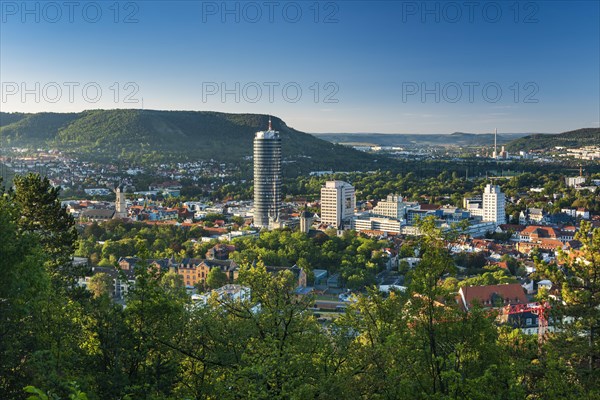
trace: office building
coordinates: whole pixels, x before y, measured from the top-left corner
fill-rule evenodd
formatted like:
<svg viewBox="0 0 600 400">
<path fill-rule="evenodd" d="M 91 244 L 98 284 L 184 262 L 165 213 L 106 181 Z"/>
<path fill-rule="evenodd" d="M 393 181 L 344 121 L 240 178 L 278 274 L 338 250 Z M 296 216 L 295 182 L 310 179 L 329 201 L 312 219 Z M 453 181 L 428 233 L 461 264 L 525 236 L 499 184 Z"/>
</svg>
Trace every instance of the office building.
<svg viewBox="0 0 600 400">
<path fill-rule="evenodd" d="M 256 133 L 254 140 L 254 213 L 254 227 L 271 229 L 279 223 L 279 215 L 281 207 L 281 199 L 282 195 L 281 190 L 282 183 L 281 164 L 282 159 L 281 148 L 281 139 L 278 131 L 273 130 L 271 124 L 271 120 L 269 117 L 269 125 L 267 131 L 260 131 Z"/>
<path fill-rule="evenodd" d="M 463 208 L 469 212 L 471 216 L 478 216 L 483 217 L 484 212 L 483 207 L 483 199 L 480 195 L 476 197 L 466 198 L 463 199 Z"/>
<path fill-rule="evenodd" d="M 356 217 L 358 218 L 353 218 L 351 228 L 357 231 L 380 231 L 386 233 L 395 233 L 397 234 L 401 232 L 402 222 L 396 219 L 377 217 Z"/>
<path fill-rule="evenodd" d="M 505 196 L 498 185 L 487 184 L 484 190 L 483 197 L 483 221 L 488 222 L 495 222 L 497 226 L 506 223 L 505 205 Z"/>
<path fill-rule="evenodd" d="M 321 222 L 332 226 L 338 229 L 342 229 L 345 225 L 348 227 L 353 215 L 356 204 L 355 190 L 353 186 L 346 182 L 342 181 L 327 181 L 324 187 L 321 188 Z"/>
<path fill-rule="evenodd" d="M 406 205 L 403 201 L 402 196 L 395 194 L 391 194 L 387 196 L 386 200 L 379 201 L 372 211 L 376 215 L 398 220 L 402 220 L 405 219 Z"/>
</svg>

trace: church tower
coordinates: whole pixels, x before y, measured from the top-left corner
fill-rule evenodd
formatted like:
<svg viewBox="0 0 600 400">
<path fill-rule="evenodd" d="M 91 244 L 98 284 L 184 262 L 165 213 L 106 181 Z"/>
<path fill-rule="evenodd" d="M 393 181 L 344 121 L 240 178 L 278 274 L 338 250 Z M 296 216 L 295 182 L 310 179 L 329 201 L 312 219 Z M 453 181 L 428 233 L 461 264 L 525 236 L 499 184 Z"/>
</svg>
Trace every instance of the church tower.
<svg viewBox="0 0 600 400">
<path fill-rule="evenodd" d="M 115 206 L 115 211 L 114 218 L 127 218 L 128 214 L 127 213 L 127 209 L 124 188 L 122 185 L 119 185 L 114 191 L 116 195 Z"/>
</svg>

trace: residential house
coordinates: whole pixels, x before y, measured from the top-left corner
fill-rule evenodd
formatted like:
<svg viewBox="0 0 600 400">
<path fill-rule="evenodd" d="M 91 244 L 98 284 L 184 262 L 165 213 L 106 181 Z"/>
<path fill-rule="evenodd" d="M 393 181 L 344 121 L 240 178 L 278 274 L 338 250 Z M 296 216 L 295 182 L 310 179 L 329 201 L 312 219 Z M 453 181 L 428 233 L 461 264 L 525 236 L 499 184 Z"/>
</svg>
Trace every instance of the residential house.
<svg viewBox="0 0 600 400">
<path fill-rule="evenodd" d="M 225 260 L 229 259 L 229 254 L 235 251 L 236 249 L 235 245 L 231 245 L 220 243 L 211 248 L 207 251 L 205 257 L 209 260 Z"/>
<path fill-rule="evenodd" d="M 207 260 L 192 258 L 185 258 L 176 267 L 178 274 L 182 277 L 186 287 L 193 287 L 199 283 L 205 282 L 211 269 L 216 268 L 220 268 L 227 276 L 228 282 L 233 282 L 238 277 L 238 265 L 232 260 Z"/>
<path fill-rule="evenodd" d="M 228 284 L 216 289 L 203 294 L 196 294 L 192 295 L 192 302 L 199 304 L 207 304 L 209 299 L 214 296 L 221 301 L 237 301 L 242 302 L 251 300 L 251 292 L 250 288 L 236 284 Z"/>
<path fill-rule="evenodd" d="M 135 283 L 134 270 L 121 270 L 111 267 L 99 267 L 97 266 L 92 268 L 92 274 L 78 279 L 78 285 L 87 288 L 93 276 L 100 273 L 106 273 L 112 280 L 112 284 L 109 288 L 109 296 L 115 300 L 123 301 L 128 291 Z"/>
<path fill-rule="evenodd" d="M 543 221 L 546 215 L 542 208 L 529 208 L 524 211 L 521 211 L 519 215 L 519 225 L 527 225 L 533 223 L 539 223 Z"/>
<path fill-rule="evenodd" d="M 458 294 L 458 303 L 463 307 L 465 311 L 469 311 L 476 302 L 484 308 L 496 308 L 508 305 L 521 304 L 526 304 L 528 300 L 523 289 L 519 283 L 507 284 L 480 286 L 469 286 L 460 288 Z"/>
<path fill-rule="evenodd" d="M 86 209 L 80 213 L 80 219 L 87 221 L 95 221 L 99 222 L 108 220 L 112 219 L 115 213 L 115 209 Z"/>
<path fill-rule="evenodd" d="M 118 264 L 121 270 L 123 270 L 127 271 L 131 270 L 133 271 L 135 267 L 140 261 L 141 260 L 137 257 L 120 257 L 118 260 Z"/>
</svg>

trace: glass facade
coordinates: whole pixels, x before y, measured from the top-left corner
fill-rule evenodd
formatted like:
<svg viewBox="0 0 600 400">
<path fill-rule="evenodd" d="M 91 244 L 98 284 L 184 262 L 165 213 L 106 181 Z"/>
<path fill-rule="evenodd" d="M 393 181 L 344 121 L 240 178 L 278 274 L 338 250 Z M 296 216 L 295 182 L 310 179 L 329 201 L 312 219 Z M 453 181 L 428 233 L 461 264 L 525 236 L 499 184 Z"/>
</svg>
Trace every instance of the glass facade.
<svg viewBox="0 0 600 400">
<path fill-rule="evenodd" d="M 272 223 L 278 221 L 281 207 L 281 199 L 282 195 L 281 190 L 282 181 L 281 164 L 282 157 L 281 152 L 281 139 L 277 131 L 270 130 L 257 133 L 254 140 L 254 225 L 257 227 L 269 228 Z"/>
</svg>

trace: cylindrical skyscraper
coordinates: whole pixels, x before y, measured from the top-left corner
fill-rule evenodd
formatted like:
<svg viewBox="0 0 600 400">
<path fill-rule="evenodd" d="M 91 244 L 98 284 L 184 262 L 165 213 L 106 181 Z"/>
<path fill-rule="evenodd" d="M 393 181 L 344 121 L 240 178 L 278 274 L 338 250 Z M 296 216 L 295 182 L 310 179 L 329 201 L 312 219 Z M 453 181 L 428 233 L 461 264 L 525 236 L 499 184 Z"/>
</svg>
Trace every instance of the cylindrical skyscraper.
<svg viewBox="0 0 600 400">
<path fill-rule="evenodd" d="M 271 228 L 275 223 L 279 221 L 279 216 L 281 205 L 281 186 L 282 182 L 281 169 L 281 140 L 278 131 L 272 130 L 271 121 L 269 118 L 269 126 L 267 131 L 257 131 L 254 142 L 254 225 L 260 228 Z"/>
</svg>

